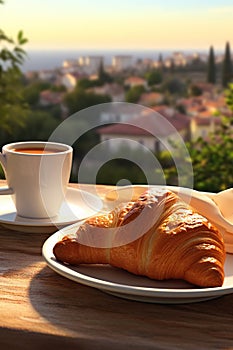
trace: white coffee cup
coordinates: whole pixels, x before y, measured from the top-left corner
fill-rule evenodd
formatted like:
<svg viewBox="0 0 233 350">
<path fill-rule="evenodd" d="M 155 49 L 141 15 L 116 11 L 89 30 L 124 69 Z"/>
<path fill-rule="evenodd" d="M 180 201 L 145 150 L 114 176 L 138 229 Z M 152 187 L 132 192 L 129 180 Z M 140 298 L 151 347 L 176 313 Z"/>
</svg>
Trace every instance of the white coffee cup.
<svg viewBox="0 0 233 350">
<path fill-rule="evenodd" d="M 62 143 L 50 142 L 31 141 L 29 142 L 18 142 L 5 145 L 2 149 L 2 153 L 0 153 L 0 162 L 4 170 L 8 187 L 6 188 L 0 188 L 0 195 L 7 194 L 11 194 L 16 208 L 17 215 L 29 218 L 40 219 L 55 217 L 59 212 L 61 205 L 65 198 L 65 195 L 69 181 L 71 171 L 73 150 L 71 146 Z"/>
</svg>

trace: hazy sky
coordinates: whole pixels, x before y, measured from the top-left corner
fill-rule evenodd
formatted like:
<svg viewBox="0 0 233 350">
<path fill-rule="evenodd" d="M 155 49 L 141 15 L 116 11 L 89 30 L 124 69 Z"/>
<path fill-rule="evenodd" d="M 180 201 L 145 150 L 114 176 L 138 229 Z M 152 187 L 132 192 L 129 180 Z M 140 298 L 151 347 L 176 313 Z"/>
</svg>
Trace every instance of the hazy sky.
<svg viewBox="0 0 233 350">
<path fill-rule="evenodd" d="M 208 49 L 211 44 L 217 49 L 224 49 L 226 41 L 231 41 L 233 30 L 233 0 L 165 0 L 161 1 L 153 0 L 5 0 L 5 4 L 0 6 L 0 28 L 14 37 L 21 28 L 29 40 L 28 48 L 34 48 L 109 49 L 124 48 L 133 49 L 190 49 L 195 48 Z"/>
</svg>

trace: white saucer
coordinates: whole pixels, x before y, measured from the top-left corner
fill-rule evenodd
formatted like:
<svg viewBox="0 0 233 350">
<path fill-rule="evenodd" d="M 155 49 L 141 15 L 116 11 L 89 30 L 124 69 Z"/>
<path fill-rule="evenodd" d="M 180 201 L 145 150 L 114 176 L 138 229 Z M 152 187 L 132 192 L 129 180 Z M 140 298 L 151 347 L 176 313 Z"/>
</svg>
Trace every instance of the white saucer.
<svg viewBox="0 0 233 350">
<path fill-rule="evenodd" d="M 31 219 L 18 216 L 16 212 L 15 207 L 10 195 L 0 195 L 0 225 L 7 227 L 9 229 L 23 232 L 42 233 L 52 233 L 63 227 L 87 218 L 99 212 L 103 206 L 102 200 L 98 197 L 88 192 L 73 188 L 69 188 L 67 191 L 65 200 L 61 207 L 60 211 L 57 217 L 46 219 Z"/>
</svg>

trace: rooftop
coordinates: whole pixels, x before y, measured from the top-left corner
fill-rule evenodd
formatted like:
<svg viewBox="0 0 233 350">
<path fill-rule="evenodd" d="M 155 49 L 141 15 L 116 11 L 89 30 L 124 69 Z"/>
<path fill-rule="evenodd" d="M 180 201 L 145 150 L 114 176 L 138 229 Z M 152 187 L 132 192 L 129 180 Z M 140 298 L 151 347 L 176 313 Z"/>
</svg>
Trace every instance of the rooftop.
<svg viewBox="0 0 233 350">
<path fill-rule="evenodd" d="M 108 126 L 99 128 L 97 132 L 100 134 L 123 135 L 138 135 L 142 136 L 157 135 L 162 137 L 166 137 L 170 135 L 174 134 L 174 132 L 183 130 L 188 128 L 190 120 L 189 117 L 183 114 L 175 112 L 172 117 L 164 114 L 158 113 L 151 111 L 146 111 L 148 112 L 135 118 L 130 119 L 127 123 L 115 123 Z"/>
</svg>

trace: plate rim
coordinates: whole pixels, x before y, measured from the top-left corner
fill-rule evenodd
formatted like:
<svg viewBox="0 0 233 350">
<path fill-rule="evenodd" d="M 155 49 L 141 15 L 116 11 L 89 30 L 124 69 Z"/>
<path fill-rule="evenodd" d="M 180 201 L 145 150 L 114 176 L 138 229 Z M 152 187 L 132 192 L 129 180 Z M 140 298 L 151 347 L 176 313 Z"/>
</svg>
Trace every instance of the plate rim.
<svg viewBox="0 0 233 350">
<path fill-rule="evenodd" d="M 176 288 L 172 289 L 168 288 L 160 288 L 136 286 L 127 285 L 108 281 L 93 277 L 74 270 L 61 262 L 57 261 L 52 251 L 54 245 L 62 236 L 70 233 L 74 233 L 82 223 L 83 221 L 68 226 L 52 234 L 44 243 L 42 247 L 42 255 L 49 267 L 56 272 L 64 277 L 79 283 L 111 293 L 112 292 L 120 296 L 125 294 L 130 296 L 145 298 L 161 298 L 165 300 L 171 298 L 175 300 L 184 299 L 194 299 L 205 298 L 209 299 L 215 297 L 233 293 L 233 282 L 232 286 L 218 287 L 199 288 L 180 289 Z"/>
</svg>

